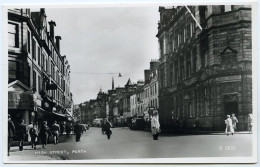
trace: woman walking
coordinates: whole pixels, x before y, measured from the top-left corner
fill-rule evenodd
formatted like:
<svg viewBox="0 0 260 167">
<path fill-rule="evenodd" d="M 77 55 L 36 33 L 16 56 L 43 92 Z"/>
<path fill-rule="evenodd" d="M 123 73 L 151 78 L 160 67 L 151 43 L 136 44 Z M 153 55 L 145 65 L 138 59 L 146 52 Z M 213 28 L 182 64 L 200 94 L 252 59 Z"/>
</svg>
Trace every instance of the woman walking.
<svg viewBox="0 0 260 167">
<path fill-rule="evenodd" d="M 47 121 L 43 121 L 43 122 L 40 132 L 41 139 L 42 145 L 43 148 L 46 149 L 46 147 L 49 135 L 51 135 L 51 133 L 49 127 L 47 125 Z"/>
<path fill-rule="evenodd" d="M 232 114 L 231 121 L 232 119 L 232 124 L 234 131 L 234 133 L 237 128 L 236 124 L 238 123 L 238 120 L 236 116 L 234 115 L 236 114 Z"/>
<path fill-rule="evenodd" d="M 225 120 L 226 128 L 225 132 L 227 135 L 228 136 L 231 132 L 232 136 L 234 134 L 234 130 L 232 125 L 232 121 L 229 114 L 228 116 L 227 114 L 227 119 Z"/>
<path fill-rule="evenodd" d="M 154 140 L 158 140 L 159 133 L 160 131 L 160 127 L 158 115 L 158 113 L 156 110 L 153 112 L 153 116 L 151 120 L 151 129 L 153 137 Z"/>
</svg>

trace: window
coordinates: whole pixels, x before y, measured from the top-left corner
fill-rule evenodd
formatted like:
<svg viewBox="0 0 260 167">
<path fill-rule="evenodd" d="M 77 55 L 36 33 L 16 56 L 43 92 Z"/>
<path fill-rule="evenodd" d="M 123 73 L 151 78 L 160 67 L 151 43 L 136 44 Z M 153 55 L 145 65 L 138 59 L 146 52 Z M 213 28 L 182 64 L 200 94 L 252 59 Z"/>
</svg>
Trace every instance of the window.
<svg viewBox="0 0 260 167">
<path fill-rule="evenodd" d="M 174 67 L 173 69 L 173 63 L 171 63 L 170 66 L 170 85 L 173 85 L 174 81 L 174 77 L 173 74 L 174 76 L 173 71 Z"/>
<path fill-rule="evenodd" d="M 18 28 L 18 24 L 8 23 L 8 46 L 15 47 L 19 47 L 19 41 Z"/>
<path fill-rule="evenodd" d="M 34 60 L 36 60 L 36 43 L 34 39 L 32 41 L 32 55 Z"/>
<path fill-rule="evenodd" d="M 42 67 L 46 72 L 45 61 L 45 56 L 46 55 L 42 54 Z"/>
<path fill-rule="evenodd" d="M 186 77 L 190 77 L 191 75 L 191 57 L 189 53 L 186 57 Z"/>
<path fill-rule="evenodd" d="M 199 13 L 200 19 L 200 23 L 203 28 L 205 28 L 206 23 L 205 25 L 206 16 L 206 13 L 207 7 L 205 6 L 199 6 Z"/>
<path fill-rule="evenodd" d="M 182 81 L 185 77 L 183 76 L 185 75 L 184 72 L 184 59 L 182 57 L 181 61 L 181 65 L 180 69 L 181 67 L 180 72 L 180 78 Z"/>
<path fill-rule="evenodd" d="M 36 73 L 37 72 L 33 71 L 33 89 L 36 90 Z"/>
<path fill-rule="evenodd" d="M 41 90 L 41 78 L 42 77 L 38 76 L 38 92 L 42 91 Z"/>
<path fill-rule="evenodd" d="M 9 75 L 9 83 L 18 79 L 17 75 L 18 71 L 18 62 L 14 61 L 8 61 L 8 65 Z"/>
<path fill-rule="evenodd" d="M 160 54 L 162 58 L 164 54 L 164 42 L 162 38 L 160 41 Z"/>
<path fill-rule="evenodd" d="M 31 43 L 31 36 L 30 31 L 27 31 L 27 41 L 28 39 L 27 45 L 28 53 L 30 53 L 31 45 L 30 47 Z"/>
<path fill-rule="evenodd" d="M 191 31 L 191 25 L 190 27 L 191 23 L 192 23 L 190 18 L 189 17 L 186 21 L 186 25 L 187 35 L 186 39 L 187 37 L 187 39 L 191 37 L 192 32 Z"/>
<path fill-rule="evenodd" d="M 175 67 L 174 74 L 174 78 L 175 76 L 174 82 L 177 83 L 178 83 L 178 63 L 177 60 L 174 64 L 174 69 Z"/>
<path fill-rule="evenodd" d="M 197 51 L 195 47 L 192 52 L 193 58 L 193 71 L 195 74 L 197 67 Z"/>
<path fill-rule="evenodd" d="M 39 46 L 38 48 L 38 64 L 40 67 L 41 63 L 41 51 Z"/>
<path fill-rule="evenodd" d="M 225 12 L 228 12 L 232 10 L 231 6 L 233 5 L 225 5 Z"/>
</svg>

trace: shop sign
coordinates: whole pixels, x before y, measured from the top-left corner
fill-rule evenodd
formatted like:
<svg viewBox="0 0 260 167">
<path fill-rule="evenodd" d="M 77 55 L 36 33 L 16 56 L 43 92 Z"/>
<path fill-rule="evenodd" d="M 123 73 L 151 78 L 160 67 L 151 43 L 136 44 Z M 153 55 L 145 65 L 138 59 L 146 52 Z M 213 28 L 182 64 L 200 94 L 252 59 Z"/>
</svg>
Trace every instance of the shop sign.
<svg viewBox="0 0 260 167">
<path fill-rule="evenodd" d="M 230 82 L 241 81 L 241 75 L 236 75 L 234 76 L 230 76 L 220 77 L 215 80 L 218 82 Z"/>
<path fill-rule="evenodd" d="M 24 92 L 25 93 L 15 92 L 8 92 L 8 108 L 11 109 L 33 109 L 33 96 L 31 94 Z"/>
</svg>

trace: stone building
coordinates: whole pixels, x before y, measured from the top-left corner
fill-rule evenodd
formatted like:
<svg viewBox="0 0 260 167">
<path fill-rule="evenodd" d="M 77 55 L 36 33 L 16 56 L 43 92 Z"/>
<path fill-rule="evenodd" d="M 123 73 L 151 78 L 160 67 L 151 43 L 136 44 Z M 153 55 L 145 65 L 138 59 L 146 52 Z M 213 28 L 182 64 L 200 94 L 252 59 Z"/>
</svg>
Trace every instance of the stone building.
<svg viewBox="0 0 260 167">
<path fill-rule="evenodd" d="M 238 130 L 246 130 L 248 114 L 252 112 L 252 71 L 251 67 L 252 61 L 252 48 L 251 11 L 251 7 L 243 5 L 212 5 L 210 6 L 181 6 L 168 8 L 162 7 L 159 8 L 160 16 L 160 21 L 158 25 L 158 37 L 160 48 L 160 64 L 158 69 L 159 73 L 159 103 L 160 123 L 165 129 L 174 127 L 174 122 L 178 119 L 185 123 L 186 128 L 192 128 L 197 116 L 199 119 L 199 126 L 201 129 L 214 130 L 223 130 L 225 125 L 224 122 L 227 114 L 235 113 L 239 121 L 238 126 Z"/>
<path fill-rule="evenodd" d="M 30 9 L 8 9 L 8 66 L 9 70 L 8 81 L 8 112 L 16 124 L 22 119 L 24 119 L 26 124 L 30 122 L 41 122 L 46 119 L 50 123 L 55 120 L 62 121 L 67 121 L 71 115 L 70 112 L 72 105 L 72 94 L 70 91 L 70 68 L 65 56 L 61 56 L 60 36 L 55 36 L 54 30 L 56 25 L 54 21 L 47 22 L 45 10 L 43 8 L 36 12 L 31 12 Z"/>
</svg>

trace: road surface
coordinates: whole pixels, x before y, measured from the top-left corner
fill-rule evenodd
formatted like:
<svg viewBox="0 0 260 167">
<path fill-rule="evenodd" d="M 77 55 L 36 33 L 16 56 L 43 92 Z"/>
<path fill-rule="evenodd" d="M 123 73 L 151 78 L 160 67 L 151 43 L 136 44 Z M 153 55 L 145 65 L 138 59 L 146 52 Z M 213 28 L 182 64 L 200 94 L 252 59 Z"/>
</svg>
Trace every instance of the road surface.
<svg viewBox="0 0 260 167">
<path fill-rule="evenodd" d="M 169 158 L 190 157 L 188 158 L 197 157 L 246 157 L 252 155 L 252 135 L 248 134 L 238 134 L 227 136 L 222 134 L 216 135 L 181 135 L 159 136 L 159 140 L 153 140 L 150 132 L 140 131 L 132 131 L 127 128 L 112 128 L 113 133 L 109 141 L 105 135 L 101 133 L 101 129 L 92 127 L 92 128 L 83 134 L 80 142 L 75 142 L 75 137 L 74 135 L 64 143 L 59 143 L 58 145 L 48 144 L 46 149 L 42 149 L 40 144 L 36 150 L 31 149 L 30 146 L 25 146 L 25 151 L 19 151 L 17 147 L 13 147 L 10 153 L 9 160 L 48 160 L 52 159 L 73 160 L 110 159 L 117 159 L 140 158 Z"/>
</svg>

